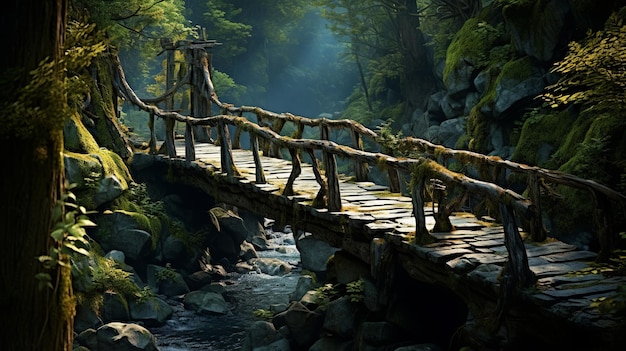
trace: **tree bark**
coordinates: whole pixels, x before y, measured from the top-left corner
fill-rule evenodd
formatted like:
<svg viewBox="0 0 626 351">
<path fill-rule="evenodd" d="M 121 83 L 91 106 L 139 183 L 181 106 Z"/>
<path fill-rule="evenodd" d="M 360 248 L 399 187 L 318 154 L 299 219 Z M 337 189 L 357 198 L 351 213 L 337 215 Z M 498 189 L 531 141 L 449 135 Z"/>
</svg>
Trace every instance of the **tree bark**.
<svg viewBox="0 0 626 351">
<path fill-rule="evenodd" d="M 63 178 L 63 146 L 62 121 L 66 117 L 58 115 L 67 102 L 55 100 L 53 106 L 44 103 L 27 106 L 46 111 L 45 118 L 40 118 L 2 111 L 2 124 L 4 129 L 0 134 L 0 147 L 5 150 L 2 175 L 0 203 L 0 236 L 2 243 L 0 254 L 0 307 L 2 314 L 0 318 L 0 344 L 3 350 L 70 350 L 72 346 L 74 305 L 69 268 L 49 270 L 55 289 L 44 288 L 40 291 L 35 275 L 45 270 L 35 258 L 47 254 L 51 245 L 50 234 L 52 225 L 51 212 L 62 190 Z M 4 106 L 18 97 L 19 90 L 30 82 L 29 72 L 47 57 L 57 63 L 62 54 L 68 4 L 67 0 L 46 1 L 43 5 L 39 0 L 24 0 L 5 4 L 0 15 L 0 23 L 3 33 L 9 33 L 2 43 L 9 49 L 3 54 L 0 69 L 2 100 L 0 106 Z M 57 66 L 56 77 L 52 82 L 50 89 L 42 89 L 37 97 L 42 101 L 50 100 L 49 95 L 56 89 L 62 88 L 63 71 L 61 66 Z M 20 120 L 23 124 L 6 122 Z"/>
</svg>

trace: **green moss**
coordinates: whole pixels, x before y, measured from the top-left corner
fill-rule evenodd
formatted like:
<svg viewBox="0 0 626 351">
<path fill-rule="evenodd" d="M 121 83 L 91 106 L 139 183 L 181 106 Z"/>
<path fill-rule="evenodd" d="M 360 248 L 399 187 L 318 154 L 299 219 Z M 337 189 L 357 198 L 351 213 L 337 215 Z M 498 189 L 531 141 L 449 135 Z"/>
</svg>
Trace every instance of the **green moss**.
<svg viewBox="0 0 626 351">
<path fill-rule="evenodd" d="M 456 34 L 447 50 L 446 59 L 443 75 L 444 82 L 447 82 L 450 74 L 459 67 L 459 63 L 463 60 L 470 61 L 475 68 L 480 69 L 485 67 L 489 64 L 490 60 L 489 54 L 492 47 L 495 47 L 503 32 L 503 28 L 496 28 L 478 18 L 472 18 L 467 20 L 460 30 Z"/>
<path fill-rule="evenodd" d="M 99 149 L 99 146 L 82 122 L 78 113 L 74 113 L 66 123 L 64 129 L 64 146 L 66 150 L 78 153 L 97 153 Z"/>
<path fill-rule="evenodd" d="M 137 224 L 139 228 L 140 229 L 152 234 L 153 230 L 152 225 L 151 227 L 151 222 L 146 215 L 143 214 L 138 212 L 132 212 L 124 210 L 117 210 L 114 212 L 117 212 L 122 213 L 132 218 Z"/>
<path fill-rule="evenodd" d="M 512 157 L 513 161 L 532 165 L 545 166 L 545 160 L 540 160 L 539 155 L 537 151 L 546 147 L 552 150 L 557 150 L 563 142 L 566 135 L 567 135 L 573 119 L 568 109 L 563 111 L 545 114 L 534 112 L 527 114 L 528 116 L 523 125 L 519 139 Z"/>
<path fill-rule="evenodd" d="M 488 150 L 489 142 L 490 120 L 488 117 L 481 112 L 481 105 L 479 104 L 474 106 L 470 112 L 467 123 L 467 132 L 469 140 L 468 143 L 468 149 L 473 151 L 486 153 Z"/>
</svg>

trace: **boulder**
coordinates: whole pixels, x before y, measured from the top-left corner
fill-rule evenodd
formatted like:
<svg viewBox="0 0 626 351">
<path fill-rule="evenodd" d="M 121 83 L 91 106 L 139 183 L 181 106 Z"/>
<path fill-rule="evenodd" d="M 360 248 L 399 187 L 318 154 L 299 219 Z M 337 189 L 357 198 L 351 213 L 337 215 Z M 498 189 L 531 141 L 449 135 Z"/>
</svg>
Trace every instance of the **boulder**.
<svg viewBox="0 0 626 351">
<path fill-rule="evenodd" d="M 148 220 L 144 215 L 134 212 L 118 211 L 103 213 L 97 220 L 98 226 L 93 234 L 94 239 L 98 242 L 104 251 L 117 250 L 123 252 L 126 258 L 133 261 L 141 260 L 150 254 L 152 247 L 152 242 L 151 235 L 146 230 L 149 226 Z"/>
<path fill-rule="evenodd" d="M 446 119 L 456 118 L 462 114 L 465 106 L 465 102 L 464 98 L 454 98 L 449 94 L 444 96 L 442 100 L 440 100 L 440 106 L 443 113 Z"/>
<path fill-rule="evenodd" d="M 190 289 L 191 290 L 197 290 L 209 284 L 213 281 L 212 276 L 208 272 L 202 271 L 197 271 L 189 275 L 184 276 L 186 282 Z"/>
<path fill-rule="evenodd" d="M 467 117 L 460 117 L 458 118 L 450 119 L 442 122 L 439 126 L 438 130 L 438 134 L 437 138 L 441 144 L 445 146 L 453 149 L 458 139 L 465 133 L 467 121 Z"/>
<path fill-rule="evenodd" d="M 98 181 L 97 189 L 93 197 L 96 207 L 111 201 L 115 199 L 121 195 L 126 188 L 124 186 L 120 180 L 114 175 L 109 175 Z"/>
<path fill-rule="evenodd" d="M 105 258 L 113 260 L 118 263 L 125 263 L 125 256 L 124 252 L 117 250 L 111 250 L 104 256 Z"/>
<path fill-rule="evenodd" d="M 165 301 L 157 297 L 150 297 L 145 300 L 135 300 L 130 302 L 129 305 L 130 316 L 132 320 L 141 322 L 148 326 L 158 326 L 163 324 L 173 315 L 173 308 Z"/>
<path fill-rule="evenodd" d="M 185 308 L 196 311 L 197 313 L 206 314 L 226 314 L 230 308 L 221 294 L 203 291 L 194 291 L 185 295 L 183 303 Z"/>
<path fill-rule="evenodd" d="M 278 275 L 284 275 L 290 272 L 292 268 L 288 263 L 275 258 L 256 258 L 248 261 L 256 270 L 266 274 L 275 276 Z"/>
<path fill-rule="evenodd" d="M 97 329 L 97 334 L 98 350 L 117 351 L 158 351 L 156 339 L 149 331 L 140 325 L 114 322 L 105 325 Z"/>
<path fill-rule="evenodd" d="M 401 333 L 396 326 L 391 323 L 384 321 L 380 321 L 376 322 L 362 322 L 359 334 L 359 339 L 363 346 L 368 345 L 372 345 L 376 346 L 394 343 L 400 337 Z"/>
<path fill-rule="evenodd" d="M 354 350 L 353 343 L 349 340 L 345 340 L 340 338 L 327 336 L 324 336 L 318 340 L 310 347 L 308 351 L 349 351 Z"/>
<path fill-rule="evenodd" d="M 97 350 L 98 344 L 97 335 L 97 331 L 92 328 L 88 328 L 77 335 L 74 343 L 74 347 L 76 347 L 76 343 L 84 347 L 89 350 Z M 73 349 L 76 350 L 76 348 Z"/>
<path fill-rule="evenodd" d="M 256 321 L 246 331 L 244 339 L 242 343 L 241 351 L 251 351 L 253 350 L 258 351 L 258 348 L 264 346 L 269 345 L 275 341 L 280 337 L 277 331 L 272 323 L 265 321 Z"/>
<path fill-rule="evenodd" d="M 169 235 L 164 241 L 162 245 L 161 252 L 161 256 L 163 262 L 178 262 L 187 258 L 188 258 L 185 242 L 180 238 L 173 235 Z"/>
<path fill-rule="evenodd" d="M 159 293 L 168 296 L 168 297 L 173 296 L 181 295 L 189 292 L 190 290 L 182 276 L 182 275 L 171 268 L 149 264 L 146 268 L 146 276 L 148 285 L 155 289 Z"/>
<path fill-rule="evenodd" d="M 497 81 L 495 88 L 495 95 L 493 107 L 493 117 L 497 120 L 501 120 L 507 117 L 506 111 L 517 103 L 526 100 L 533 99 L 545 89 L 546 83 L 543 70 L 535 66 L 529 56 L 507 63 L 503 68 Z"/>
<path fill-rule="evenodd" d="M 117 321 L 128 321 L 130 318 L 128 307 L 128 303 L 125 297 L 120 294 L 110 291 L 106 291 L 108 292 L 103 293 L 103 303 L 101 309 L 101 313 L 104 324 L 105 323 Z"/>
<path fill-rule="evenodd" d="M 349 296 L 342 296 L 342 297 L 332 301 L 328 304 L 323 325 L 324 330 L 333 335 L 344 338 L 348 338 L 353 336 L 356 333 L 355 326 L 356 304 L 352 303 Z"/>
<path fill-rule="evenodd" d="M 258 347 L 254 348 L 254 351 L 291 351 L 291 348 L 289 340 L 284 338 L 275 341 L 268 345 Z"/>
<path fill-rule="evenodd" d="M 299 277 L 295 290 L 289 297 L 290 301 L 299 301 L 307 292 L 315 287 L 315 282 L 313 277 L 309 275 L 303 275 Z"/>
<path fill-rule="evenodd" d="M 326 264 L 329 258 L 339 249 L 331 246 L 326 242 L 316 239 L 311 236 L 305 236 L 296 240 L 296 246 L 300 254 L 303 269 L 305 269 L 316 272 L 322 272 L 327 270 Z"/>
<path fill-rule="evenodd" d="M 240 257 L 243 261 L 247 261 L 251 259 L 258 258 L 258 255 L 255 249 L 255 246 L 249 242 L 248 241 L 244 241 L 240 246 Z"/>
<path fill-rule="evenodd" d="M 74 319 L 74 331 L 79 332 L 92 328 L 96 328 L 102 325 L 103 323 L 98 314 L 98 313 L 88 306 L 79 303 L 76 307 L 76 313 Z"/>
<path fill-rule="evenodd" d="M 447 95 L 463 95 L 463 93 L 468 91 L 472 86 L 473 75 L 476 69 L 475 65 L 472 63 L 472 59 L 467 57 L 461 57 L 450 72 L 444 78 L 444 83 L 447 89 Z"/>
<path fill-rule="evenodd" d="M 299 349 L 307 349 L 319 338 L 324 320 L 323 314 L 310 310 L 298 302 L 293 302 L 287 310 L 274 316 L 272 322 L 276 328 L 281 328 L 285 326 L 288 328 L 290 336 L 295 346 Z"/>
</svg>

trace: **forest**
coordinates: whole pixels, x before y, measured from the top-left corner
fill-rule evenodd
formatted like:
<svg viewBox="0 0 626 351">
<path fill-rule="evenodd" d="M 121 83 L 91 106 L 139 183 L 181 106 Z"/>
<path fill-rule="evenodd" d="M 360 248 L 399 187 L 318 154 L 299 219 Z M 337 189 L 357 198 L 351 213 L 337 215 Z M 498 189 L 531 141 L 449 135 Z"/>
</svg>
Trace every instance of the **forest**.
<svg viewBox="0 0 626 351">
<path fill-rule="evenodd" d="M 117 94 L 116 65 L 119 61 L 131 86 L 140 97 L 158 97 L 166 92 L 165 38 L 171 43 L 215 40 L 217 44 L 210 49 L 212 82 L 221 102 L 250 106 L 312 118 L 351 119 L 385 135 L 390 142 L 406 136 L 425 139 L 436 144 L 575 175 L 626 193 L 626 0 L 560 0 L 256 0 L 25 0 L 4 5 L 0 21 L 5 46 L 0 67 L 0 147 L 5 150 L 0 201 L 0 233 L 2 240 L 0 271 L 1 348 L 9 350 L 71 350 L 74 343 L 76 306 L 100 301 L 107 290 L 148 299 L 150 294 L 130 283 L 124 270 L 105 266 L 102 249 L 90 238 L 107 226 L 97 220 L 113 211 L 136 214 L 144 228 L 179 235 L 188 246 L 198 235 L 166 215 L 162 205 L 149 201 L 144 187 L 135 184 L 128 168 L 134 153 L 143 151 L 150 136 L 147 115 Z M 598 250 L 591 223 L 581 222 L 582 213 L 594 212 L 594 201 L 580 191 L 544 185 L 547 213 L 554 204 L 568 204 L 571 209 L 557 220 L 545 219 L 546 230 L 555 238 L 586 249 Z M 611 275 L 626 275 L 626 231 L 625 208 L 613 208 L 618 222 L 611 224 L 618 249 L 599 270 Z M 597 301 L 601 308 L 623 316 L 626 311 L 626 287 L 620 294 Z M 176 92 L 174 110 L 183 115 L 191 114 L 189 92 Z M 79 282 L 86 273 L 76 271 L 76 266 L 101 273 L 99 284 Z M 174 57 L 179 79 L 187 70 L 183 53 Z M 97 192 L 114 178 L 114 195 Z M 475 172 L 459 162 L 451 167 L 458 172 Z M 162 139 L 166 126 L 159 122 L 156 135 Z M 404 158 L 403 150 L 395 149 L 396 156 Z M 506 185 L 514 187 L 519 184 L 514 178 Z"/>
</svg>

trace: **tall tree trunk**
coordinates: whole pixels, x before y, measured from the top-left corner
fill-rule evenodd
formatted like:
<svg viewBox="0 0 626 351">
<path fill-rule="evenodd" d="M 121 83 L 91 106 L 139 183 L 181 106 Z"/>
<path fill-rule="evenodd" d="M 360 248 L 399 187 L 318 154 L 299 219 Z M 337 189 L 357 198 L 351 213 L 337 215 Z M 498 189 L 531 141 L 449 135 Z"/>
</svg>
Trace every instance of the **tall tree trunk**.
<svg viewBox="0 0 626 351">
<path fill-rule="evenodd" d="M 30 82 L 29 72 L 46 58 L 56 63 L 62 55 L 68 0 L 22 0 L 4 4 L 0 17 L 1 30 L 5 35 L 3 42 L 5 49 L 0 62 L 0 90 L 2 98 L 0 114 L 2 129 L 0 133 L 0 149 L 4 151 L 0 201 L 0 239 L 2 243 L 0 250 L 0 331 L 0 347 L 4 350 L 70 350 L 72 346 L 72 337 L 74 305 L 69 268 L 49 270 L 54 288 L 39 289 L 35 275 L 45 270 L 35 258 L 47 254 L 51 245 L 50 234 L 52 225 L 51 212 L 62 190 L 63 176 L 63 143 L 62 128 L 66 101 L 58 99 L 59 89 L 63 89 L 63 66 L 56 65 L 51 83 L 30 94 L 35 97 L 26 106 L 45 112 L 43 117 L 37 114 L 19 113 L 10 109 L 10 104 L 18 99 L 20 89 Z"/>
</svg>

